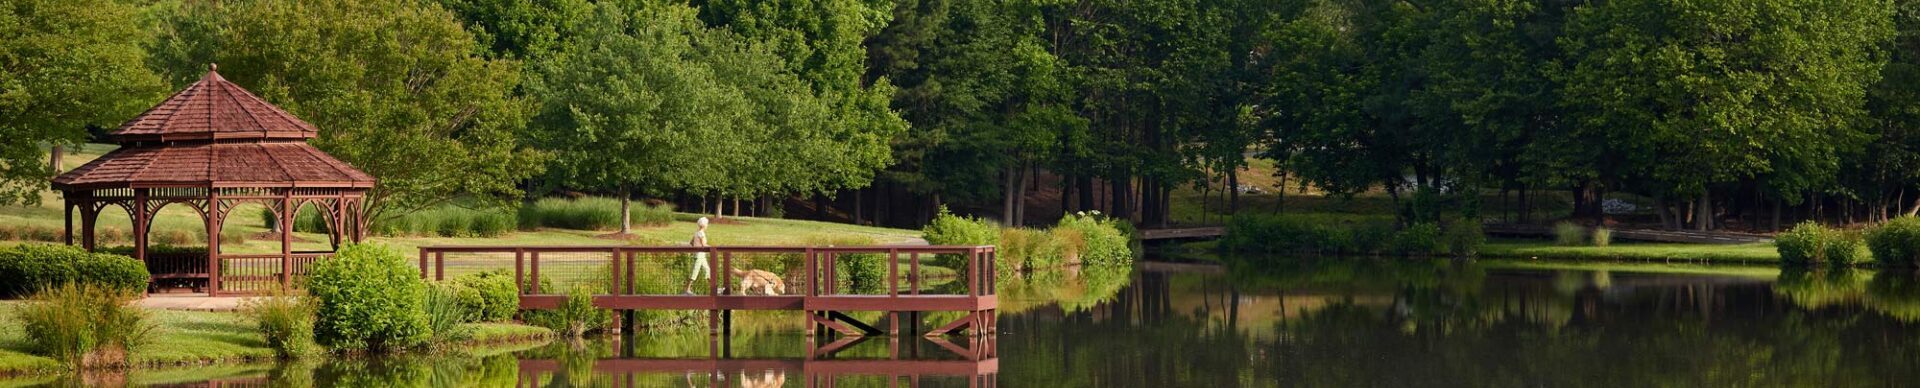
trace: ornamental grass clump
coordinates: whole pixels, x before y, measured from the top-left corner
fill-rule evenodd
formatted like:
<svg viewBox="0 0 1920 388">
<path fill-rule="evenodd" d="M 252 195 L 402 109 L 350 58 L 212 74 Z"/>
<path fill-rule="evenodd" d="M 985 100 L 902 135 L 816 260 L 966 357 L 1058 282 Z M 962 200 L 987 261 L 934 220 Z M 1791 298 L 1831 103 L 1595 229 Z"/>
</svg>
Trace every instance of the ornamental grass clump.
<svg viewBox="0 0 1920 388">
<path fill-rule="evenodd" d="M 1834 265 L 1848 265 L 1863 260 L 1866 254 L 1859 234 L 1827 227 L 1811 220 L 1797 225 L 1788 231 L 1775 236 L 1775 245 L 1783 265 L 1806 265 L 1820 263 L 1830 263 Z M 1874 234 L 1869 234 L 1869 246 L 1872 239 Z M 1893 235 L 1882 235 L 1881 238 L 1889 238 Z"/>
<path fill-rule="evenodd" d="M 432 335 L 429 319 L 424 307 L 428 287 L 404 256 L 383 246 L 374 244 L 353 244 L 343 247 L 335 256 L 313 263 L 309 269 L 308 291 L 317 304 L 315 336 L 318 343 L 336 351 L 384 351 L 402 349 L 421 344 Z"/>
<path fill-rule="evenodd" d="M 88 369 L 126 366 L 131 352 L 147 341 L 154 328 L 146 311 L 131 304 L 141 294 L 124 289 L 84 283 L 68 283 L 40 291 L 14 311 L 21 323 L 30 352 L 57 360 L 77 369 Z"/>
<path fill-rule="evenodd" d="M 242 314 L 255 320 L 256 328 L 266 340 L 268 346 L 281 358 L 300 358 L 317 352 L 318 348 L 314 338 L 315 312 L 316 308 L 312 298 L 305 296 L 273 291 L 271 295 L 245 300 L 240 309 Z"/>
<path fill-rule="evenodd" d="M 1556 244 L 1563 246 L 1578 246 L 1587 244 L 1588 233 L 1588 229 L 1581 225 L 1571 222 L 1562 222 L 1555 224 L 1553 230 Z"/>
</svg>

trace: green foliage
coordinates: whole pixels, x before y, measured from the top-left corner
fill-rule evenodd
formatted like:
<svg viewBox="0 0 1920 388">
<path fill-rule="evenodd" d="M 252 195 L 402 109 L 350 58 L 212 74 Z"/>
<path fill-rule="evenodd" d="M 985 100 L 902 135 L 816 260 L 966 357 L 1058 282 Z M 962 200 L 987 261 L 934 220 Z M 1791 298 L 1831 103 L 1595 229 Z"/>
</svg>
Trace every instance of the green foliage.
<svg viewBox="0 0 1920 388">
<path fill-rule="evenodd" d="M 475 311 L 469 307 L 479 303 L 480 296 L 475 290 L 463 288 L 444 283 L 437 283 L 427 289 L 422 303 L 428 331 L 436 342 L 443 342 L 466 340 L 470 334 L 461 324 L 472 321 Z"/>
<path fill-rule="evenodd" d="M 567 338 L 578 338 L 611 326 L 612 319 L 611 311 L 592 306 L 592 296 L 599 288 L 593 285 L 578 284 L 568 290 L 566 298 L 558 309 L 528 311 L 524 314 L 528 323 L 549 328 Z"/>
<path fill-rule="evenodd" d="M 1595 227 L 1592 232 L 1590 241 L 1593 246 L 1605 247 L 1611 245 L 1612 239 L 1612 230 L 1604 227 Z"/>
<path fill-rule="evenodd" d="M 1866 255 L 1860 236 L 1856 233 L 1831 228 L 1809 221 L 1797 225 L 1788 231 L 1775 236 L 1775 244 L 1783 265 L 1804 265 L 1820 263 L 1830 263 L 1834 265 L 1846 265 L 1861 261 Z"/>
<path fill-rule="evenodd" d="M 462 295 L 472 295 L 460 299 L 462 305 L 469 311 L 472 322 L 498 322 L 510 319 L 519 308 L 519 291 L 515 285 L 513 276 L 505 270 L 494 270 L 459 276 L 445 283 L 461 289 Z"/>
<path fill-rule="evenodd" d="M 1912 267 L 1920 264 L 1920 217 L 1905 216 L 1892 219 L 1870 230 L 1866 236 L 1866 243 L 1878 265 L 1889 267 Z"/>
<path fill-rule="evenodd" d="M 39 244 L 22 244 L 0 250 L 0 298 L 9 298 L 31 294 L 45 288 L 58 287 L 71 283 L 94 285 L 129 292 L 139 292 L 145 290 L 150 276 L 144 264 L 126 256 L 108 253 L 90 253 L 78 247 L 61 245 Z"/>
<path fill-rule="evenodd" d="M 160 38 L 152 42 L 153 65 L 176 85 L 184 85 L 204 75 L 209 63 L 219 63 L 219 74 L 321 129 L 314 145 L 379 179 L 363 210 L 370 220 L 384 220 L 460 197 L 503 205 L 520 196 L 517 184 L 539 172 L 543 158 L 535 149 L 521 146 L 515 135 L 527 123 L 528 105 L 514 95 L 520 84 L 518 67 L 511 61 L 483 58 L 484 49 L 447 10 L 429 2 L 370 0 L 254 0 L 250 1 L 194 2 L 155 8 L 151 18 Z"/>
<path fill-rule="evenodd" d="M 1376 217 L 1343 217 L 1324 215 L 1297 214 L 1268 216 L 1254 215 L 1238 215 L 1229 223 L 1227 233 L 1220 243 L 1221 249 L 1231 252 L 1254 253 L 1258 252 L 1277 253 L 1369 253 L 1378 251 L 1392 242 L 1392 219 Z"/>
<path fill-rule="evenodd" d="M 922 230 L 924 238 L 932 245 L 998 245 L 999 228 L 989 222 L 975 218 L 954 215 L 943 206 L 937 211 L 936 215 Z"/>
<path fill-rule="evenodd" d="M 1573 246 L 1586 245 L 1588 236 L 1588 229 L 1584 226 L 1571 222 L 1564 221 L 1555 224 L 1553 230 L 1556 244 L 1564 246 Z"/>
<path fill-rule="evenodd" d="M 144 64 L 148 55 L 143 45 L 152 34 L 143 28 L 137 3 L 112 0 L 17 0 L 0 7 L 0 205 L 17 203 L 38 204 L 48 179 L 62 167 L 50 165 L 45 145 L 71 147 L 86 142 L 88 126 L 111 128 L 155 102 L 163 88 L 161 81 Z"/>
<path fill-rule="evenodd" d="M 299 358 L 316 352 L 318 348 L 314 340 L 315 304 L 311 297 L 291 295 L 277 294 L 264 297 L 248 299 L 241 305 L 241 313 L 255 321 L 257 329 L 277 355 L 284 358 Z"/>
<path fill-rule="evenodd" d="M 132 303 L 142 294 L 126 290 L 82 283 L 69 283 L 45 289 L 14 310 L 26 336 L 28 348 L 35 353 L 58 360 L 76 368 L 125 367 L 130 352 L 147 341 L 154 328 L 146 311 Z"/>
<path fill-rule="evenodd" d="M 310 295 L 316 300 L 318 320 L 315 329 L 317 342 L 335 350 L 356 350 L 387 351 L 407 348 L 421 343 L 432 335 L 424 304 L 428 288 L 404 256 L 381 245 L 369 244 L 352 244 L 344 247 L 333 257 L 310 264 L 308 286 Z"/>
<path fill-rule="evenodd" d="M 617 199 L 601 197 L 584 197 L 579 199 L 543 198 L 522 206 L 519 212 L 519 227 L 524 230 L 543 227 L 582 230 L 610 230 L 619 228 L 621 223 L 619 216 L 620 203 Z M 648 226 L 662 226 L 673 222 L 674 207 L 670 204 L 640 202 L 631 204 L 629 211 L 633 224 Z"/>
<path fill-rule="evenodd" d="M 456 206 L 440 206 L 434 208 L 405 214 L 375 222 L 372 227 L 374 234 L 388 236 L 487 237 L 497 237 L 513 231 L 518 223 L 515 212 L 504 209 L 472 209 Z"/>
<path fill-rule="evenodd" d="M 1434 223 L 1416 223 L 1403 228 L 1394 235 L 1393 251 L 1401 254 L 1414 255 L 1421 255 L 1446 253 L 1445 246 L 1441 243 L 1442 233 L 1440 226 Z"/>
<path fill-rule="evenodd" d="M 1097 212 L 1066 215 L 1050 231 L 1052 242 L 1058 245 L 1060 254 L 1069 262 L 1077 261 L 1084 264 L 1101 265 L 1128 264 L 1133 259 L 1131 246 L 1132 236 L 1124 231 L 1130 226 L 1119 219 L 1103 217 Z"/>
<path fill-rule="evenodd" d="M 887 288 L 886 280 L 887 272 L 887 256 L 883 254 L 841 254 L 836 257 L 837 265 L 835 269 L 841 274 L 841 278 L 846 279 L 852 292 L 856 294 L 884 294 Z M 875 241 L 870 237 L 857 235 L 836 235 L 832 236 L 809 238 L 806 245 L 817 247 L 858 247 L 875 245 Z M 784 273 L 784 267 L 780 270 L 774 273 Z"/>
<path fill-rule="evenodd" d="M 1447 252 L 1457 257 L 1470 257 L 1476 255 L 1479 251 L 1480 246 L 1484 244 L 1486 239 L 1481 223 L 1471 220 L 1457 219 L 1443 225 L 1442 243 L 1447 247 Z"/>
<path fill-rule="evenodd" d="M 1000 264 L 997 269 L 1004 273 L 1051 268 L 1061 265 L 1067 261 L 1060 241 L 1083 241 L 1084 237 L 1077 235 L 1081 231 L 1074 229 L 1058 229 L 1058 233 L 1026 228 L 1002 227 L 996 252 Z"/>
</svg>

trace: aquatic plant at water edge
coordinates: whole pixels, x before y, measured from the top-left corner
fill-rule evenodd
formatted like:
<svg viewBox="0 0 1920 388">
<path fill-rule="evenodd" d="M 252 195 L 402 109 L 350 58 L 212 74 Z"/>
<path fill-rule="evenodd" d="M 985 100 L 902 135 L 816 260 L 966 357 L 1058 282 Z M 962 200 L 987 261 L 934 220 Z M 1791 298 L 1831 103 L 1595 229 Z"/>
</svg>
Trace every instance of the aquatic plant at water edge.
<svg viewBox="0 0 1920 388">
<path fill-rule="evenodd" d="M 1591 236 L 1591 244 L 1594 246 L 1603 247 L 1610 246 L 1612 239 L 1612 230 L 1604 227 L 1598 227 L 1593 229 Z"/>
<path fill-rule="evenodd" d="M 462 300 L 466 299 L 479 300 L 479 295 L 474 290 L 466 289 L 447 283 L 437 283 L 427 291 L 422 306 L 427 319 L 428 330 L 437 342 L 457 341 L 467 339 L 470 333 L 462 329 L 461 324 L 470 322 L 475 312 L 467 307 L 476 302 Z"/>
<path fill-rule="evenodd" d="M 1071 214 L 1064 217 L 1050 230 L 1059 231 L 1053 234 L 1053 242 L 1060 245 L 1059 250 L 1066 261 L 1071 262 L 1076 259 L 1082 263 L 1098 265 L 1130 263 L 1132 258 L 1131 242 L 1133 237 L 1125 231 L 1131 229 L 1121 220 L 1104 217 L 1097 212 Z"/>
<path fill-rule="evenodd" d="M 1474 220 L 1456 219 L 1443 225 L 1442 242 L 1446 248 L 1447 252 L 1459 257 L 1469 257 L 1477 254 L 1479 247 L 1485 243 L 1485 235 L 1481 223 Z"/>
<path fill-rule="evenodd" d="M 297 358 L 313 353 L 318 349 L 314 339 L 315 305 L 310 297 L 276 292 L 264 297 L 254 298 L 243 301 L 240 312 L 255 321 L 256 327 L 266 340 L 268 347 L 274 350 L 277 355 L 284 358 Z"/>
<path fill-rule="evenodd" d="M 970 217 L 964 217 L 953 214 L 943 206 L 938 209 L 936 216 L 922 229 L 924 239 L 934 245 L 998 245 L 999 233 L 998 226 L 986 221 Z"/>
<path fill-rule="evenodd" d="M 147 312 L 130 302 L 141 297 L 139 293 L 117 288 L 85 283 L 68 283 L 46 289 L 15 309 L 16 318 L 21 322 L 28 347 L 33 353 L 56 359 L 74 368 L 89 368 L 123 366 L 134 349 L 145 343 L 154 329 Z"/>
<path fill-rule="evenodd" d="M 598 308 L 592 305 L 592 296 L 597 288 L 591 285 L 579 284 L 571 288 L 562 304 L 557 309 L 528 311 L 525 315 L 529 323 L 551 329 L 565 337 L 576 338 L 610 327 L 612 317 L 610 311 Z"/>
<path fill-rule="evenodd" d="M 1441 235 L 1441 228 L 1435 223 L 1415 223 L 1395 233 L 1393 248 L 1396 253 L 1411 255 L 1421 255 L 1439 253 L 1443 252 L 1440 239 Z"/>
<path fill-rule="evenodd" d="M 1066 261 L 1064 257 L 1062 242 L 1069 241 L 1075 244 L 1083 244 L 1084 238 L 1079 230 L 1069 229 L 1058 229 L 1052 232 L 1026 228 L 1002 228 L 1000 235 L 1000 241 L 996 253 L 1000 264 L 997 269 L 1003 273 L 1044 268 L 1050 268 L 1061 265 Z"/>
<path fill-rule="evenodd" d="M 1576 223 L 1563 221 L 1555 224 L 1553 230 L 1556 244 L 1563 246 L 1577 246 L 1586 244 L 1588 236 L 1587 228 Z"/>
<path fill-rule="evenodd" d="M 308 287 L 317 304 L 316 342 L 335 350 L 366 350 L 381 351 L 405 348 L 420 344 L 431 335 L 428 318 L 423 308 L 427 286 L 403 256 L 383 246 L 374 244 L 353 244 L 344 247 L 333 257 L 316 262 L 310 266 Z"/>
<path fill-rule="evenodd" d="M 93 253 L 74 246 L 44 244 L 24 244 L 0 249 L 0 298 L 10 298 L 31 294 L 45 288 L 61 286 L 70 283 L 82 283 L 131 292 L 137 292 L 145 289 L 150 277 L 145 265 L 127 256 L 107 253 Z"/>
<path fill-rule="evenodd" d="M 1912 267 L 1920 263 L 1920 217 L 1902 216 L 1888 221 L 1870 230 L 1866 236 L 1866 243 L 1874 258 L 1883 267 Z"/>
</svg>

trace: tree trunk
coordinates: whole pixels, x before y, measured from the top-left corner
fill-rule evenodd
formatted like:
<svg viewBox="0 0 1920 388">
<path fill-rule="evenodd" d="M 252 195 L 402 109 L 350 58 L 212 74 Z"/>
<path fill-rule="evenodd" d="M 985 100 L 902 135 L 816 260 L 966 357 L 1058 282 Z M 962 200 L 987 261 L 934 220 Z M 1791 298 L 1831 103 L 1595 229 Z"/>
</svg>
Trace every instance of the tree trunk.
<svg viewBox="0 0 1920 388">
<path fill-rule="evenodd" d="M 1017 190 L 1018 178 L 1013 167 L 1009 167 L 1003 170 L 1003 196 L 1001 217 L 1004 224 L 1008 226 L 1018 226 L 1015 216 L 1015 198 L 1018 194 Z"/>
<path fill-rule="evenodd" d="M 619 187 L 620 205 L 620 213 L 621 225 L 620 234 L 625 235 L 631 234 L 631 214 L 630 210 L 631 198 L 629 186 L 624 184 Z"/>
<path fill-rule="evenodd" d="M 1228 171 L 1227 177 L 1228 203 L 1228 210 L 1227 214 L 1232 214 L 1238 211 L 1239 190 L 1238 177 L 1238 168 L 1233 168 Z"/>
<path fill-rule="evenodd" d="M 1695 228 L 1700 231 L 1707 231 L 1713 228 L 1714 210 L 1711 198 L 1711 193 L 1710 189 L 1704 189 L 1699 198 L 1699 203 L 1695 210 Z"/>
<path fill-rule="evenodd" d="M 715 219 L 724 218 L 725 214 L 726 202 L 727 200 L 723 197 L 716 195 L 714 201 L 714 215 Z"/>
<path fill-rule="evenodd" d="M 1078 187 L 1076 191 L 1078 198 L 1077 210 L 1083 211 L 1088 210 L 1093 210 L 1095 202 L 1094 196 L 1096 193 L 1094 189 L 1093 178 L 1089 176 L 1079 176 L 1076 183 Z"/>
<path fill-rule="evenodd" d="M 1670 230 L 1677 229 L 1678 222 L 1675 218 L 1668 202 L 1663 196 L 1656 196 L 1656 213 L 1661 223 L 1662 228 Z"/>
<path fill-rule="evenodd" d="M 1779 198 L 1772 198 L 1772 208 L 1771 221 L 1769 230 L 1776 232 L 1780 231 L 1782 216 L 1781 217 L 1782 207 L 1782 200 Z"/>
<path fill-rule="evenodd" d="M 864 207 L 864 200 L 866 189 L 858 189 L 853 190 L 854 200 L 852 223 L 856 225 L 863 225 Z"/>
<path fill-rule="evenodd" d="M 1029 162 L 1018 170 L 1018 176 L 1017 187 L 1015 191 L 1014 204 L 1014 214 L 1015 226 L 1023 226 L 1027 217 L 1026 215 L 1027 205 L 1025 198 L 1028 191 L 1031 187 L 1030 178 L 1034 175 Z"/>
<path fill-rule="evenodd" d="M 49 168 L 57 173 L 63 171 L 62 164 L 64 153 L 64 145 L 55 144 L 52 148 L 50 154 Z"/>
</svg>

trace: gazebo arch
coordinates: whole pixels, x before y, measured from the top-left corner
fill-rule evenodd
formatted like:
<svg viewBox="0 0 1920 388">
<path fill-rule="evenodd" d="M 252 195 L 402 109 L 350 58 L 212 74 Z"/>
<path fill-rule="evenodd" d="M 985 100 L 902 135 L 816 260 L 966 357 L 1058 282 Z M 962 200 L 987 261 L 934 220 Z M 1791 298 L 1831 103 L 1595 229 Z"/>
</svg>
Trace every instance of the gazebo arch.
<svg viewBox="0 0 1920 388">
<path fill-rule="evenodd" d="M 257 292 L 259 287 L 243 287 L 271 282 L 285 289 L 305 274 L 306 264 L 330 255 L 332 251 L 300 252 L 292 251 L 292 232 L 296 210 L 309 203 L 324 212 L 332 247 L 337 248 L 343 240 L 362 241 L 368 224 L 361 214 L 366 195 L 376 182 L 373 177 L 310 146 L 307 141 L 317 136 L 318 129 L 224 79 L 213 68 L 201 79 L 119 127 L 110 138 L 122 147 L 54 179 L 53 187 L 65 197 L 66 244 L 74 244 L 75 214 L 79 215 L 80 245 L 96 251 L 95 228 L 99 213 L 116 207 L 125 208 L 133 222 L 133 256 L 146 264 L 155 281 L 184 282 L 211 294 Z M 281 251 L 277 254 L 224 254 L 220 248 L 220 234 L 235 205 L 247 202 L 262 203 L 275 214 L 280 230 Z M 149 254 L 149 228 L 159 209 L 171 205 L 185 205 L 200 214 L 205 224 L 208 248 L 205 257 Z M 241 285 L 222 284 L 224 279 Z"/>
</svg>

